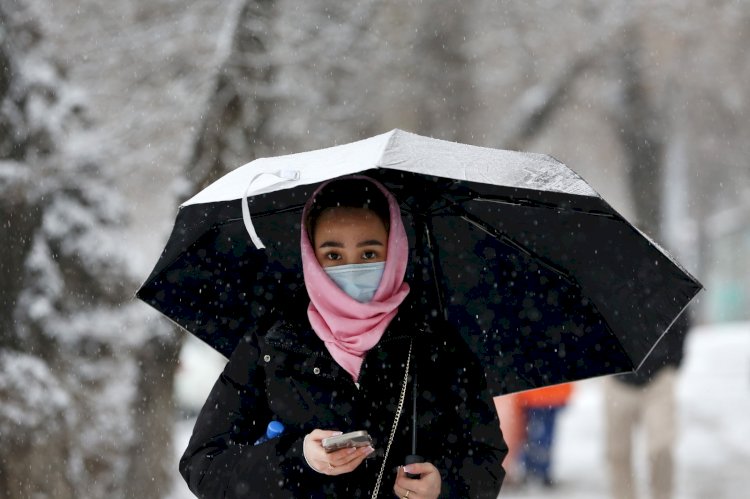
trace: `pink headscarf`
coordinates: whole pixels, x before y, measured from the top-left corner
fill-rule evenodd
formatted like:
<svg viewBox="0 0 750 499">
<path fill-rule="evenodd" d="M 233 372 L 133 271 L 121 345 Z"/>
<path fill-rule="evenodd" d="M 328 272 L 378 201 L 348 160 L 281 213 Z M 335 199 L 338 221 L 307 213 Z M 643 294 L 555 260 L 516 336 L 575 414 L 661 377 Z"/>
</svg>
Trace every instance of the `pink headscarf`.
<svg viewBox="0 0 750 499">
<path fill-rule="evenodd" d="M 408 257 L 408 242 L 397 201 L 382 184 L 366 176 L 352 176 L 347 178 L 368 180 L 381 190 L 387 199 L 390 213 L 390 226 L 385 267 L 379 286 L 370 302 L 360 303 L 341 290 L 328 276 L 318 262 L 308 234 L 305 222 L 315 197 L 330 181 L 320 185 L 307 202 L 303 211 L 301 233 L 301 249 L 304 278 L 308 294 L 311 301 L 308 308 L 308 317 L 313 330 L 321 338 L 332 357 L 357 381 L 365 353 L 377 344 L 392 319 L 396 316 L 398 308 L 409 292 L 409 286 L 404 280 Z"/>
</svg>

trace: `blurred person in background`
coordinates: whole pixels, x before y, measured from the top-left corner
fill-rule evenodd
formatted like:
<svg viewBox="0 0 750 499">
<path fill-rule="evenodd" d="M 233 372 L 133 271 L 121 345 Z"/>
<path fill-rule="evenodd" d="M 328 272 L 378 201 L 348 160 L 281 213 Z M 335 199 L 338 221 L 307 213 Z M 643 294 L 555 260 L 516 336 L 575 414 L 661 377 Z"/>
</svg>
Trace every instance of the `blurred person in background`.
<svg viewBox="0 0 750 499">
<path fill-rule="evenodd" d="M 637 495 L 632 459 L 632 450 L 636 429 L 641 425 L 645 431 L 649 476 L 648 482 L 652 499 L 665 499 L 673 497 L 673 447 L 677 436 L 676 423 L 675 383 L 678 369 L 683 359 L 685 338 L 690 328 L 689 313 L 684 310 L 654 349 L 637 372 L 610 377 L 605 383 L 606 453 L 610 475 L 612 497 L 616 499 L 635 499 Z"/>
<path fill-rule="evenodd" d="M 555 484 L 552 475 L 552 452 L 555 435 L 556 421 L 560 410 L 566 406 L 573 390 L 573 386 L 570 382 L 543 388 L 521 392 L 516 397 L 524 414 L 526 433 L 520 457 L 522 462 L 523 484 L 540 484 L 546 487 L 551 487 Z"/>
<path fill-rule="evenodd" d="M 556 385 L 495 398 L 495 402 L 502 424 L 502 432 L 509 448 L 509 452 L 503 464 L 507 474 L 507 480 L 511 487 L 536 484 L 551 488 L 555 483 L 553 476 L 552 455 L 557 417 L 560 410 L 566 406 L 573 391 L 573 385 L 569 383 Z"/>
</svg>

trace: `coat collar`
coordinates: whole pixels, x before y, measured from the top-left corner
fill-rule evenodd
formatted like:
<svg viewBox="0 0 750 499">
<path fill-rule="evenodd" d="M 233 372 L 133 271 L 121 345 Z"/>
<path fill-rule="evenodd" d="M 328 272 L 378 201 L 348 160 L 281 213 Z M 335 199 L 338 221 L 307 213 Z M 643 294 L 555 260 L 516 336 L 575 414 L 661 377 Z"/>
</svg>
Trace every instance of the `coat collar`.
<svg viewBox="0 0 750 499">
<path fill-rule="evenodd" d="M 287 351 L 295 352 L 313 356 L 330 356 L 325 348 L 323 343 L 312 328 L 305 314 L 300 317 L 293 318 L 289 317 L 277 321 L 265 334 L 265 341 L 274 347 Z M 429 336 L 432 330 L 424 320 L 416 320 L 409 306 L 401 306 L 397 315 L 389 325 L 375 348 L 384 344 Z"/>
</svg>

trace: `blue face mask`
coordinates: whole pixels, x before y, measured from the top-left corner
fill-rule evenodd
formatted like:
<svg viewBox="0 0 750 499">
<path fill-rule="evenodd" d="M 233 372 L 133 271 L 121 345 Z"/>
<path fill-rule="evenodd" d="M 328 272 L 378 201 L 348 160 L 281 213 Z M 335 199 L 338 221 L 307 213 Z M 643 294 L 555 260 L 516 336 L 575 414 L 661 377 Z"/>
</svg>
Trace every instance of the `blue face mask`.
<svg viewBox="0 0 750 499">
<path fill-rule="evenodd" d="M 341 289 L 354 299 L 361 303 L 365 303 L 371 301 L 378 287 L 384 271 L 385 262 L 377 262 L 375 263 L 355 264 L 343 265 L 331 267 L 324 267 L 324 271 L 337 285 Z"/>
</svg>

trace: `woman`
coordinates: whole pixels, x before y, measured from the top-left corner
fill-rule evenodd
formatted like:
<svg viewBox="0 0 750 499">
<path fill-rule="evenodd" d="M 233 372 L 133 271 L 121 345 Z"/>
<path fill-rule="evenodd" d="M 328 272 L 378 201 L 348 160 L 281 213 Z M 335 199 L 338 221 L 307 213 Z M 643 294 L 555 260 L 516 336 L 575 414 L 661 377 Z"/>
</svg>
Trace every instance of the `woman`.
<svg viewBox="0 0 750 499">
<path fill-rule="evenodd" d="M 417 310 L 405 278 L 408 256 L 408 242 L 397 201 L 382 185 L 367 177 L 352 177 L 323 184 L 312 196 L 303 210 L 301 237 L 302 264 L 309 305 L 290 298 L 287 316 L 263 333 L 248 333 L 239 344 L 201 411 L 179 468 L 194 493 L 200 497 L 358 497 L 363 496 L 423 498 L 446 497 L 496 497 L 504 474 L 500 463 L 507 452 L 482 372 L 456 333 L 434 320 L 428 324 Z M 411 413 L 397 419 L 400 404 L 410 408 L 411 392 L 402 393 L 408 366 L 419 365 L 418 410 L 418 450 L 426 462 L 402 466 L 411 446 Z M 321 440 L 340 432 L 366 430 L 373 439 L 373 446 L 325 453 Z M 271 420 L 281 421 L 286 429 L 280 437 L 253 446 Z M 412 480 L 405 473 L 420 475 Z"/>
</svg>

